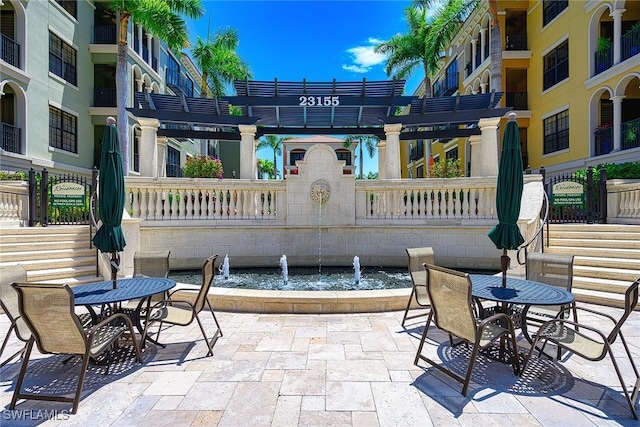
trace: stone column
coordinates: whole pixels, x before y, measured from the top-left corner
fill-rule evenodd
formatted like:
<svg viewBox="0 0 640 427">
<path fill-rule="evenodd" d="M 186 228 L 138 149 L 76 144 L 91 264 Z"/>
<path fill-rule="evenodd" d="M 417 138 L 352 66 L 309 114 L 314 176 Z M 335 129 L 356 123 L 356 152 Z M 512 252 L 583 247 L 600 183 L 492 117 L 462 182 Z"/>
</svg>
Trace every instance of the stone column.
<svg viewBox="0 0 640 427">
<path fill-rule="evenodd" d="M 487 42 L 486 38 L 487 39 L 486 35 L 487 31 L 484 27 L 480 31 L 480 36 L 481 62 L 482 63 L 485 58 L 484 57 L 485 47 Z"/>
<path fill-rule="evenodd" d="M 139 163 L 140 167 L 140 176 L 150 177 L 154 178 L 158 176 L 158 158 L 157 131 L 160 124 L 157 119 L 141 118 L 137 118 L 141 128 L 141 134 L 139 152 L 140 159 Z"/>
<path fill-rule="evenodd" d="M 615 9 L 610 15 L 613 19 L 614 24 L 613 47 L 613 66 L 619 63 L 621 59 L 621 41 L 622 31 L 621 27 L 622 23 L 622 14 L 626 9 Z"/>
<path fill-rule="evenodd" d="M 622 96 L 615 96 L 611 98 L 613 105 L 613 151 L 615 152 L 621 150 L 622 138 L 621 139 L 622 123 L 622 102 L 625 97 L 624 95 Z"/>
<path fill-rule="evenodd" d="M 142 25 L 135 25 L 134 23 L 134 31 L 137 31 L 139 43 L 138 45 L 138 49 L 136 52 L 141 58 L 142 56 L 142 52 L 143 36 L 142 38 L 143 29 Z"/>
<path fill-rule="evenodd" d="M 478 67 L 480 65 L 475 63 L 476 59 L 477 45 L 478 39 L 472 39 L 471 42 L 471 47 L 472 47 L 471 51 L 472 59 L 471 57 L 472 69 L 474 72 Z"/>
<path fill-rule="evenodd" d="M 481 146 L 482 148 L 481 139 L 481 135 L 473 135 L 468 138 L 470 146 L 470 176 L 482 176 L 480 172 L 482 167 L 481 160 Z"/>
<path fill-rule="evenodd" d="M 495 117 L 493 118 L 488 118 L 480 119 L 478 123 L 481 130 L 481 140 L 482 140 L 480 148 L 481 159 L 479 159 L 480 165 L 479 176 L 497 176 L 498 172 L 498 154 L 499 150 L 498 135 L 498 127 L 501 117 Z"/>
<path fill-rule="evenodd" d="M 399 135 L 403 124 L 385 124 L 384 128 L 386 136 L 386 179 L 400 179 L 401 177 L 399 141 Z"/>
<path fill-rule="evenodd" d="M 257 164 L 255 144 L 255 135 L 257 129 L 255 125 L 239 125 L 239 129 L 241 134 L 240 149 L 240 179 L 248 179 L 255 180 L 257 177 Z"/>
<path fill-rule="evenodd" d="M 378 179 L 387 179 L 386 172 L 386 141 L 382 140 L 377 143 L 378 155 Z"/>
<path fill-rule="evenodd" d="M 167 136 L 157 136 L 157 158 L 158 163 L 157 177 L 166 177 L 166 150 Z"/>
</svg>

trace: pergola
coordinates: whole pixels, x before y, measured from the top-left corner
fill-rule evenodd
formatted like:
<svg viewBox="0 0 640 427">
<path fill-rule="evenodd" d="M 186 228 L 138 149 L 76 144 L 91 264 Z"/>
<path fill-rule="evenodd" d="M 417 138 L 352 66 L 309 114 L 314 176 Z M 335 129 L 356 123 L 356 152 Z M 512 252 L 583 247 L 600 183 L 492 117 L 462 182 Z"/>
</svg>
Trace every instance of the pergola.
<svg viewBox="0 0 640 427">
<path fill-rule="evenodd" d="M 471 175 L 495 175 L 497 171 L 497 127 L 500 120 L 511 108 L 496 108 L 502 94 L 494 92 L 484 94 L 430 98 L 403 95 L 405 80 L 342 82 L 334 81 L 328 82 L 281 82 L 275 79 L 271 81 L 234 81 L 236 95 L 220 98 L 191 98 L 179 95 L 136 93 L 134 107 L 127 109 L 137 118 L 142 130 L 142 142 L 141 155 L 149 155 L 156 160 L 150 174 L 157 177 L 164 159 L 158 156 L 158 137 L 229 140 L 240 142 L 240 178 L 256 179 L 255 139 L 266 134 L 293 135 L 352 135 L 367 134 L 376 136 L 382 141 L 379 145 L 380 178 L 400 178 L 399 142 L 408 140 L 465 137 L 477 137 L 472 143 L 473 156 L 484 161 L 472 163 Z M 230 106 L 238 107 L 242 115 L 230 115 Z"/>
</svg>

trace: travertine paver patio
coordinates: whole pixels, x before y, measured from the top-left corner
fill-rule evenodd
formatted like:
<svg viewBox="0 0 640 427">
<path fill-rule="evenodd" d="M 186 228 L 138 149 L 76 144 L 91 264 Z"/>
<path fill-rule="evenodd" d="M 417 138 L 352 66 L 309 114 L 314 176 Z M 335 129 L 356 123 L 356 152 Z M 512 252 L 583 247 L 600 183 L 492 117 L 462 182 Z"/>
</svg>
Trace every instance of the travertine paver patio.
<svg viewBox="0 0 640 427">
<path fill-rule="evenodd" d="M 403 312 L 312 315 L 281 315 L 220 312 L 218 316 L 225 335 L 217 341 L 214 357 L 205 357 L 206 349 L 196 323 L 188 328 L 174 327 L 163 332 L 160 338 L 168 347 L 147 346 L 142 365 L 122 355 L 107 376 L 101 367 L 90 367 L 77 415 L 67 415 L 70 404 L 32 401 L 21 401 L 14 412 L 8 410 L 20 362 L 9 363 L 1 372 L 1 425 L 158 426 L 430 426 L 474 425 L 565 426 L 640 425 L 631 415 L 610 361 L 589 362 L 577 357 L 569 357 L 558 363 L 542 358 L 522 378 L 514 376 L 510 366 L 481 357 L 474 372 L 468 398 L 460 395 L 461 385 L 434 369 L 414 366 L 413 360 L 424 321 L 420 318 L 406 329 L 399 326 Z M 63 356 L 41 356 L 34 350 L 35 359 L 29 371 L 38 373 L 27 383 L 48 390 L 72 390 L 78 369 L 77 362 L 62 365 Z M 460 372 L 465 369 L 470 351 L 463 346 L 450 348 L 445 335 L 434 333 L 443 343 L 430 342 L 427 347 L 431 354 Z M 637 360 L 640 355 L 640 313 L 635 312 L 622 329 Z M 617 342 L 615 346 L 624 375 L 631 381 L 633 374 Z M 3 336 L 9 325 L 5 314 L 0 316 L 0 332 Z M 596 306 L 603 311 L 618 316 L 622 310 Z M 7 351 L 19 348 L 19 342 L 12 341 Z M 213 325 L 208 313 L 204 313 L 208 326 Z M 58 420 L 47 419 L 57 411 Z M 520 339 L 523 350 L 528 348 L 524 339 Z M 583 314 L 581 321 L 592 320 Z"/>
</svg>

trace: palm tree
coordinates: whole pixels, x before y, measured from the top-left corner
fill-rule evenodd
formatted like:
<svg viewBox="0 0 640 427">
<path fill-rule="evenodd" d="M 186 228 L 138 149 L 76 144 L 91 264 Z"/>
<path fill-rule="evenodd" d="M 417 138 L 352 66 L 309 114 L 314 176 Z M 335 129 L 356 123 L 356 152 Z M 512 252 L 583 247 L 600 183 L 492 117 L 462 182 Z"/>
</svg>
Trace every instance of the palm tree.
<svg viewBox="0 0 640 427">
<path fill-rule="evenodd" d="M 275 170 L 274 163 L 269 160 L 265 159 L 257 159 L 258 167 L 258 171 L 259 179 L 263 178 L 265 175 L 271 178 L 275 178 Z"/>
<path fill-rule="evenodd" d="M 373 51 L 387 55 L 387 60 L 385 72 L 394 78 L 405 79 L 411 76 L 418 67 L 422 66 L 425 76 L 425 97 L 432 97 L 431 84 L 431 77 L 438 69 L 436 60 L 429 53 L 427 47 L 427 41 L 431 28 L 426 19 L 426 8 L 411 6 L 405 9 L 405 17 L 409 28 L 407 34 L 396 34 L 391 39 L 376 46 Z"/>
<path fill-rule="evenodd" d="M 273 152 L 274 177 L 276 178 L 280 175 L 277 166 L 277 156 L 282 155 L 282 142 L 288 140 L 292 139 L 292 137 L 285 137 L 274 135 L 263 135 L 259 140 L 257 147 L 257 149 L 268 148 L 272 148 Z"/>
<path fill-rule="evenodd" d="M 243 80 L 253 78 L 250 68 L 239 56 L 236 51 L 238 47 L 239 41 L 237 30 L 233 29 L 225 29 L 215 35 L 213 39 L 203 39 L 198 36 L 195 45 L 192 49 L 192 55 L 202 73 L 201 92 L 201 97 L 207 97 L 207 92 L 209 87 L 213 88 L 214 96 L 221 97 L 225 95 L 225 87 L 235 80 Z"/>
<path fill-rule="evenodd" d="M 344 138 L 343 143 L 344 147 L 348 148 L 354 143 L 358 143 L 359 155 L 359 179 L 363 179 L 363 145 L 366 146 L 369 157 L 372 158 L 375 153 L 376 147 L 377 142 L 379 141 L 378 137 L 370 135 L 349 135 Z"/>
<path fill-rule="evenodd" d="M 186 24 L 181 15 L 196 19 L 204 15 L 204 9 L 199 0 L 111 0 L 110 9 L 119 14 L 119 29 L 116 70 L 116 83 L 118 118 L 118 130 L 121 146 L 124 174 L 127 176 L 129 168 L 128 164 L 129 150 L 127 101 L 128 89 L 127 59 L 128 43 L 128 25 L 130 20 L 141 25 L 164 41 L 170 49 L 181 49 L 188 45 L 188 40 Z"/>
</svg>

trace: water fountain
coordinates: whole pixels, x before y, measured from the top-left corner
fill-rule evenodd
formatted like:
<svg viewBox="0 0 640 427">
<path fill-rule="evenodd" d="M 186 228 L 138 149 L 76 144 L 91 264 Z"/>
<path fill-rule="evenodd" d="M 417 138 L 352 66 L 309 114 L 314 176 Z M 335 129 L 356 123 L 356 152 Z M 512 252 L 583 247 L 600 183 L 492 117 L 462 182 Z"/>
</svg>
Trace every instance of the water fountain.
<svg viewBox="0 0 640 427">
<path fill-rule="evenodd" d="M 223 277 L 225 279 L 229 279 L 229 258 L 227 253 L 224 258 L 223 262 L 219 267 L 219 271 Z"/>
<path fill-rule="evenodd" d="M 359 284 L 360 282 L 361 273 L 359 257 L 358 256 L 354 256 L 353 260 L 354 278 L 354 284 Z"/>
<path fill-rule="evenodd" d="M 322 223 L 322 205 L 328 200 L 331 193 L 331 189 L 330 185 L 326 180 L 318 179 L 311 184 L 310 194 L 311 200 L 319 205 L 318 222 L 318 239 L 319 243 L 318 248 L 318 269 L 320 276 L 322 273 L 322 231 L 321 227 Z"/>
<path fill-rule="evenodd" d="M 279 262 L 281 269 L 282 276 L 285 287 L 286 286 L 288 282 L 288 268 L 286 255 L 282 255 Z"/>
</svg>

